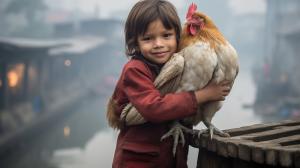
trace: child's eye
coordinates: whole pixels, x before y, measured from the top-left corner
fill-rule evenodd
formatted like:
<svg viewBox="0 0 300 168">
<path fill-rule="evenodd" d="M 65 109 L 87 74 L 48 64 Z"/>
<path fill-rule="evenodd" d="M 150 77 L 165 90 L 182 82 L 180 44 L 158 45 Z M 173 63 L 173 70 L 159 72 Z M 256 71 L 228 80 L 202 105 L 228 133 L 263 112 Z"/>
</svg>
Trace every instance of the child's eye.
<svg viewBox="0 0 300 168">
<path fill-rule="evenodd" d="M 148 41 L 152 39 L 149 37 L 143 37 L 142 40 L 144 41 Z"/>
<path fill-rule="evenodd" d="M 172 36 L 174 34 L 170 33 L 166 33 L 162 35 L 164 36 L 163 37 L 167 38 Z"/>
</svg>

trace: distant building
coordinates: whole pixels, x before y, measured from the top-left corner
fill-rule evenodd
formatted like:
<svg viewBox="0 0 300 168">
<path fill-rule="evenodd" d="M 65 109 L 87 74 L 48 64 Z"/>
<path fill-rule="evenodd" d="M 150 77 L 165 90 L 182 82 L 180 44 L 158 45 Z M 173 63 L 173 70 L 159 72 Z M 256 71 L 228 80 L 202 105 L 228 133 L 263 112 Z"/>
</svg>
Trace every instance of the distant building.
<svg viewBox="0 0 300 168">
<path fill-rule="evenodd" d="M 80 34 L 86 35 L 95 34 L 93 35 L 98 35 L 106 37 L 114 37 L 118 36 L 119 37 L 122 35 L 123 31 L 123 26 L 121 21 L 110 19 L 91 19 L 89 20 L 84 20 L 80 22 L 79 31 L 80 29 Z"/>
<path fill-rule="evenodd" d="M 63 22 L 59 23 L 56 23 L 54 27 L 54 36 L 57 37 L 71 37 L 75 35 L 76 35 L 76 30 L 73 22 Z"/>
<path fill-rule="evenodd" d="M 35 121 L 46 113 L 52 112 L 62 107 L 88 93 L 92 93 L 94 88 L 101 82 L 105 80 L 110 74 L 106 65 L 110 65 L 118 59 L 117 50 L 119 47 L 107 43 L 104 37 L 98 37 L 87 36 L 64 39 L 46 40 L 15 38 L 0 38 L 0 140 L 3 135 L 14 131 L 18 129 L 22 126 Z M 114 65 L 109 67 L 115 68 Z"/>
<path fill-rule="evenodd" d="M 279 80 L 280 76 L 284 74 L 287 75 L 293 86 L 300 94 L 300 73 L 295 73 L 300 71 L 300 65 L 299 67 L 300 57 L 300 18 L 300 0 L 268 0 L 267 3 L 266 26 L 266 47 L 265 51 L 266 59 L 267 63 L 270 64 L 270 73 L 272 80 Z"/>
<path fill-rule="evenodd" d="M 257 91 L 255 103 L 255 110 L 260 114 L 266 114 L 270 117 L 276 117 L 282 119 L 293 118 L 300 117 L 300 72 L 299 74 L 300 68 L 299 64 L 300 60 L 300 4 L 300 0 L 267 0 L 266 22 L 265 33 L 265 44 L 264 42 L 265 49 L 264 58 L 261 65 L 256 65 L 254 73 L 254 77 L 257 87 Z"/>
<path fill-rule="evenodd" d="M 48 59 L 49 57 L 48 50 L 55 47 L 63 46 L 65 44 L 51 41 L 45 41 L 16 38 L 0 38 L 0 84 L 0 109 L 13 107 L 16 104 L 27 100 L 32 98 L 39 93 L 42 88 L 39 86 L 43 85 L 44 78 L 48 76 L 47 74 L 46 65 L 49 64 Z"/>
</svg>

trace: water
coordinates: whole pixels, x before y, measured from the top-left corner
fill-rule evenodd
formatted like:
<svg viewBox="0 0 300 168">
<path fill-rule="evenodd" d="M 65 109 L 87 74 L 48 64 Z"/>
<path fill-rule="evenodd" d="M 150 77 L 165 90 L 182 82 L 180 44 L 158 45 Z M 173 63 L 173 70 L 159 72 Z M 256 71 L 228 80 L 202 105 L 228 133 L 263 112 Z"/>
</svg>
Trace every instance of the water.
<svg viewBox="0 0 300 168">
<path fill-rule="evenodd" d="M 83 100 L 72 109 L 71 114 L 62 119 L 57 121 L 54 125 L 43 130 L 42 133 L 29 140 L 20 142 L 17 146 L 0 157 L 0 168 L 72 168 L 89 168 L 110 167 L 115 145 L 116 134 L 106 127 L 105 114 L 103 107 L 105 107 L 107 98 L 103 97 L 90 98 L 92 99 Z"/>
<path fill-rule="evenodd" d="M 109 130 L 104 130 L 102 131 L 97 133 L 87 143 L 83 148 L 78 148 L 60 149 L 56 150 L 53 155 L 52 162 L 56 165 L 61 168 L 88 168 L 111 167 L 112 157 L 113 157 L 113 153 L 115 146 L 115 136 L 113 132 Z"/>
<path fill-rule="evenodd" d="M 28 142 L 22 142 L 14 149 L 1 158 L 1 168 L 88 168 L 107 168 L 111 166 L 116 141 L 117 133 L 108 127 L 105 120 L 105 105 L 108 97 L 97 97 L 86 100 L 84 100 L 73 109 L 72 114 L 48 129 L 44 130 L 42 134 L 37 136 L 32 140 Z M 212 121 L 219 129 L 228 129 L 257 123 L 261 123 L 261 119 L 255 116 L 251 108 L 247 109 L 242 108 L 244 104 L 252 104 L 255 97 L 255 88 L 250 76 L 249 71 L 241 71 L 234 86 L 223 107 L 216 115 Z M 198 149 L 190 147 L 189 158 L 188 163 L 189 167 L 196 167 Z M 205 128 L 202 123 L 196 127 L 199 129 Z"/>
</svg>

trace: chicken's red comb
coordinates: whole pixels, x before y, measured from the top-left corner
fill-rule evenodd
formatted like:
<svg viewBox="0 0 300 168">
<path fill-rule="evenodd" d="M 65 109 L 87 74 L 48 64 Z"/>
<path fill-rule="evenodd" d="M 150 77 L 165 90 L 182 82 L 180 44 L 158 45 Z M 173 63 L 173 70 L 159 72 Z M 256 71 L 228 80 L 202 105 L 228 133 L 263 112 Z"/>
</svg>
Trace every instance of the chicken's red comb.
<svg viewBox="0 0 300 168">
<path fill-rule="evenodd" d="M 191 18 L 193 14 L 194 14 L 197 9 L 197 5 L 194 3 L 192 3 L 189 7 L 188 12 L 186 16 L 186 20 L 187 19 Z"/>
</svg>

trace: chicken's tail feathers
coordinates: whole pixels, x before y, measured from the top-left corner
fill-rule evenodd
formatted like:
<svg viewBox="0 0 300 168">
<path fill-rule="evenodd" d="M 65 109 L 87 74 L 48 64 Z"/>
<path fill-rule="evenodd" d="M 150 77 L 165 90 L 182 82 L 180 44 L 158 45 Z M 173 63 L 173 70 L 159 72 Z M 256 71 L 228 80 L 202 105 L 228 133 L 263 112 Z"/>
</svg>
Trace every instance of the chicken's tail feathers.
<svg viewBox="0 0 300 168">
<path fill-rule="evenodd" d="M 109 126 L 113 128 L 114 129 L 120 129 L 121 127 L 121 123 L 120 118 L 116 113 L 116 102 L 111 98 L 110 98 L 107 105 L 107 109 L 106 116 Z"/>
</svg>

